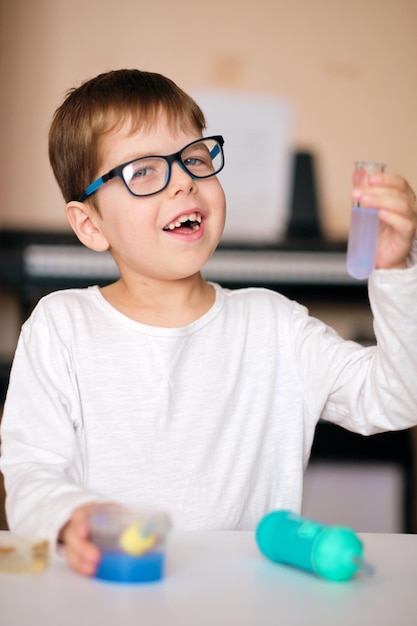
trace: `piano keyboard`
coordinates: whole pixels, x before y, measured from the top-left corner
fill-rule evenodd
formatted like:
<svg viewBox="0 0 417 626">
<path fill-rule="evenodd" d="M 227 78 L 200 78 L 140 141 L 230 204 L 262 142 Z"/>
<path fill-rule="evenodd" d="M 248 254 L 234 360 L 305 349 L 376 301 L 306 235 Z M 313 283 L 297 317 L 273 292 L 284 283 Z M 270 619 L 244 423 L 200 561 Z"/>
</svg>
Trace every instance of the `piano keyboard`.
<svg viewBox="0 0 417 626">
<path fill-rule="evenodd" d="M 232 282 L 236 280 L 243 282 L 270 283 L 283 283 L 352 284 L 357 282 L 348 275 L 346 269 L 345 254 L 341 252 L 310 252 L 288 251 L 247 251 L 225 250 L 218 249 L 204 268 L 203 273 L 208 279 L 214 279 L 219 281 Z"/>
<path fill-rule="evenodd" d="M 331 284 L 357 284 L 358 282 L 349 276 L 346 270 L 345 252 L 312 252 L 273 250 L 241 250 L 219 248 L 205 266 L 202 272 L 206 279 L 221 282 L 252 284 L 292 283 Z M 33 244 L 26 247 L 23 253 L 24 268 L 27 275 L 32 277 L 75 278 L 86 278 L 91 277 L 95 280 L 116 280 L 119 276 L 118 268 L 109 252 L 98 253 L 79 245 L 51 245 Z"/>
<path fill-rule="evenodd" d="M 68 245 L 51 245 L 33 244 L 26 247 L 23 252 L 23 262 L 26 275 L 33 277 L 74 278 L 94 277 L 107 280 L 117 279 L 119 275 L 118 268 L 109 252 L 96 252 L 82 246 Z"/>
</svg>

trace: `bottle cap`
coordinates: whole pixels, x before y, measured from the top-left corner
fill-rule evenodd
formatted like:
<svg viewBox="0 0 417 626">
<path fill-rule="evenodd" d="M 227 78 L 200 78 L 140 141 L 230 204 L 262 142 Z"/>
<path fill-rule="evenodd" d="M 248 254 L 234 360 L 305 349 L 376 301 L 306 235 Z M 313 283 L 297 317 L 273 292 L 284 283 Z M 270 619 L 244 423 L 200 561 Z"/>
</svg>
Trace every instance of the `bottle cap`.
<svg viewBox="0 0 417 626">
<path fill-rule="evenodd" d="M 361 567 L 363 563 L 364 553 L 363 544 L 357 535 L 353 530 L 343 527 L 331 526 L 324 529 L 316 539 L 312 552 L 312 565 L 315 572 L 319 575 L 327 579 L 335 581 L 344 581 L 352 578 Z"/>
</svg>

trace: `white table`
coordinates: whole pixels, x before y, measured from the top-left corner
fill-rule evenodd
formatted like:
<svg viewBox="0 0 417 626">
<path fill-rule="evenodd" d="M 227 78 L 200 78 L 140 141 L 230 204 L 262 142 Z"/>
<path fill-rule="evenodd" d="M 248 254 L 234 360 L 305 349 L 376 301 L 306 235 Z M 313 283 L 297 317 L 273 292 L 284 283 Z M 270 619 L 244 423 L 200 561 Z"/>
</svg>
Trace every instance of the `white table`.
<svg viewBox="0 0 417 626">
<path fill-rule="evenodd" d="M 265 626 L 270 625 L 295 626 L 374 626 L 413 626 L 417 624 L 417 535 L 389 534 L 362 534 L 367 561 L 375 568 L 372 575 L 362 574 L 347 583 L 329 582 L 293 568 L 268 562 L 257 550 L 253 533 L 247 532 L 173 532 L 168 540 L 166 576 L 163 581 L 146 585 L 122 586 L 85 578 L 71 571 L 64 562 L 55 562 L 44 572 L 36 576 L 0 574 L 0 626 L 154 626 Z"/>
</svg>

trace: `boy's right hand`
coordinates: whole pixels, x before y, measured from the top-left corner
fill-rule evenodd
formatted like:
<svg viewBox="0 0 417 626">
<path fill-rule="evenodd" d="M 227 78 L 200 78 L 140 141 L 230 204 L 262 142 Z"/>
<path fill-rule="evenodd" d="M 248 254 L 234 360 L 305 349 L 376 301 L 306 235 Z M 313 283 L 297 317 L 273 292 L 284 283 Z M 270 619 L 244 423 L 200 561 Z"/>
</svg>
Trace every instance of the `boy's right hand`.
<svg viewBox="0 0 417 626">
<path fill-rule="evenodd" d="M 90 534 L 88 522 L 88 515 L 92 505 L 86 505 L 75 509 L 69 521 L 64 525 L 59 534 L 58 538 L 64 549 L 66 557 L 70 566 L 77 572 L 86 576 L 92 576 L 96 571 L 100 557 L 100 551 L 97 546 L 92 543 L 89 536 Z"/>
</svg>

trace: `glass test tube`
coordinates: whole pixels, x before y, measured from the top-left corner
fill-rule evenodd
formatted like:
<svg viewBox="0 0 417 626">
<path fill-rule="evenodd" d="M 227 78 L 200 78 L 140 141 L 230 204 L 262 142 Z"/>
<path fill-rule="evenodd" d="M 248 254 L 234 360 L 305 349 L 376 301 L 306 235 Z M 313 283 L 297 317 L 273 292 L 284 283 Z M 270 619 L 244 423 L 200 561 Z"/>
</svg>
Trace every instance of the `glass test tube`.
<svg viewBox="0 0 417 626">
<path fill-rule="evenodd" d="M 347 253 L 347 270 L 350 275 L 357 279 L 367 279 L 375 266 L 375 262 L 379 229 L 379 220 L 377 208 L 361 206 L 359 202 L 355 201 L 352 207 Z M 353 183 L 355 187 L 363 187 L 368 186 L 368 179 L 372 174 L 383 172 L 385 168 L 385 164 L 381 163 L 358 161 L 354 165 Z"/>
</svg>

